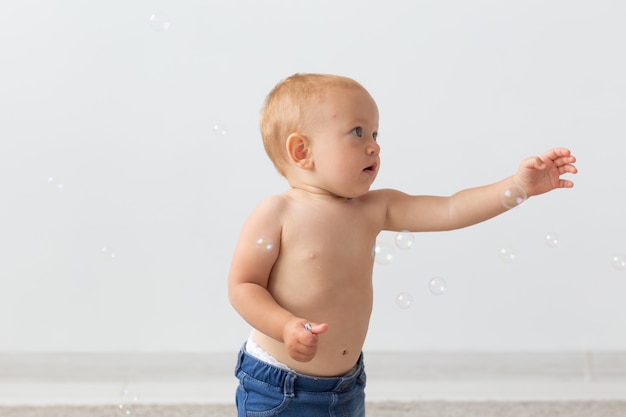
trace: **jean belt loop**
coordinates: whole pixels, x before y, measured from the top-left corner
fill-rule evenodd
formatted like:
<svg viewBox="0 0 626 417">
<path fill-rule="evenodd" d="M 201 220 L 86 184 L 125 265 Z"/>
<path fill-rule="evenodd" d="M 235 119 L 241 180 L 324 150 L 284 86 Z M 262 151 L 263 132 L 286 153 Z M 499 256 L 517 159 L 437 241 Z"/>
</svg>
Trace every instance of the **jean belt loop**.
<svg viewBox="0 0 626 417">
<path fill-rule="evenodd" d="M 297 377 L 297 375 L 296 374 L 292 372 L 288 372 L 285 378 L 284 385 L 284 395 L 289 397 L 293 397 L 295 394 L 295 381 Z"/>
</svg>

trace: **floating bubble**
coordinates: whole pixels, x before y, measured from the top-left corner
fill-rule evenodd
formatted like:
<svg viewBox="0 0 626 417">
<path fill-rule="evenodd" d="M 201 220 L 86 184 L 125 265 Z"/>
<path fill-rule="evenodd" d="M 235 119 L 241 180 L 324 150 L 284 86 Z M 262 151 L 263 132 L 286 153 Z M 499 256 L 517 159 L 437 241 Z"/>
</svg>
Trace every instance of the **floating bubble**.
<svg viewBox="0 0 626 417">
<path fill-rule="evenodd" d="M 64 186 L 63 182 L 58 179 L 51 176 L 49 176 L 47 181 L 49 184 L 55 188 L 60 191 L 61 190 L 65 187 Z"/>
<path fill-rule="evenodd" d="M 149 18 L 150 27 L 155 31 L 160 32 L 166 31 L 171 27 L 171 23 L 167 15 L 162 12 L 156 12 L 151 14 Z"/>
<path fill-rule="evenodd" d="M 520 185 L 513 184 L 506 187 L 501 195 L 501 202 L 507 209 L 511 209 L 516 207 L 520 205 L 527 199 L 527 195 L 525 191 Z"/>
<path fill-rule="evenodd" d="M 130 416 L 133 414 L 132 405 L 128 404 L 123 404 L 123 403 L 118 405 L 118 408 L 123 415 Z"/>
<path fill-rule="evenodd" d="M 413 234 L 408 231 L 404 230 L 397 233 L 394 239 L 395 246 L 400 249 L 405 250 L 411 249 L 415 243 L 415 239 Z"/>
<path fill-rule="evenodd" d="M 442 295 L 446 292 L 447 288 L 447 284 L 444 278 L 443 278 L 439 276 L 434 276 L 429 282 L 429 289 L 432 294 L 437 295 Z"/>
<path fill-rule="evenodd" d="M 133 414 L 133 407 L 132 403 L 120 403 L 118 406 L 119 411 L 124 415 L 127 416 L 132 416 Z"/>
<path fill-rule="evenodd" d="M 612 258 L 612 265 L 615 270 L 625 270 L 626 268 L 626 254 L 615 254 Z"/>
<path fill-rule="evenodd" d="M 104 259 L 108 260 L 112 260 L 116 259 L 117 255 L 117 254 L 114 250 L 107 246 L 102 246 L 100 252 Z"/>
<path fill-rule="evenodd" d="M 549 232 L 545 235 L 545 239 L 544 240 L 547 247 L 553 248 L 557 247 L 559 242 L 559 235 L 554 232 Z"/>
<path fill-rule="evenodd" d="M 395 258 L 395 251 L 393 246 L 384 242 L 377 242 L 372 251 L 372 254 L 376 263 L 383 265 L 389 264 L 393 262 Z"/>
<path fill-rule="evenodd" d="M 260 250 L 267 252 L 271 251 L 274 247 L 274 243 L 271 239 L 264 237 L 259 237 L 256 241 L 255 243 L 257 248 Z"/>
<path fill-rule="evenodd" d="M 139 399 L 139 395 L 130 391 L 126 386 L 120 391 L 120 403 L 118 404 L 118 408 L 122 413 L 124 415 L 129 416 L 133 415 L 133 409 L 135 404 Z"/>
<path fill-rule="evenodd" d="M 227 132 L 227 128 L 223 125 L 219 124 L 214 124 L 213 127 L 213 133 L 219 136 L 226 136 L 228 131 Z"/>
<path fill-rule="evenodd" d="M 502 247 L 501 247 L 499 251 L 499 256 L 502 261 L 506 263 L 510 263 L 515 261 L 517 257 L 516 252 L 514 247 L 510 245 L 506 245 Z"/>
<path fill-rule="evenodd" d="M 413 298 L 409 293 L 405 292 L 400 292 L 396 297 L 396 304 L 399 308 L 403 309 L 407 309 L 411 307 L 413 303 Z"/>
</svg>

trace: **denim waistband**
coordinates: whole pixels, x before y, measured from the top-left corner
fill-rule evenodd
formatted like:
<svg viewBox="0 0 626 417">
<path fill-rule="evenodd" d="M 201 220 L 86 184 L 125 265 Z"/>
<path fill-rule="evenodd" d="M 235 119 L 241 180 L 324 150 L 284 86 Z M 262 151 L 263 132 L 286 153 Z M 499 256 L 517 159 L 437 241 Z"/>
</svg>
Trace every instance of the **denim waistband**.
<svg viewBox="0 0 626 417">
<path fill-rule="evenodd" d="M 318 377 L 301 374 L 296 372 L 282 369 L 259 360 L 246 352 L 245 343 L 239 353 L 237 366 L 235 372 L 238 377 L 241 371 L 253 378 L 278 387 L 284 387 L 287 392 L 291 391 L 324 392 L 342 392 L 351 390 L 357 384 L 362 376 L 364 368 L 363 361 L 363 355 L 361 354 L 354 368 L 344 376 L 338 377 Z"/>
</svg>

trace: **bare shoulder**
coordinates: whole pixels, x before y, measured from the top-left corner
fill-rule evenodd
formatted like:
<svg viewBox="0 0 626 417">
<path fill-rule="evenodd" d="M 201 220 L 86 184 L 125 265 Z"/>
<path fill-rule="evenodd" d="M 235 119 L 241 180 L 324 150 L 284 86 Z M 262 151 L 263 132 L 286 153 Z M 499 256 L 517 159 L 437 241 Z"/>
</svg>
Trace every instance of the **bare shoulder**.
<svg viewBox="0 0 626 417">
<path fill-rule="evenodd" d="M 282 194 L 269 196 L 258 203 L 248 216 L 242 227 L 242 237 L 249 240 L 261 236 L 277 241 L 280 237 L 283 226 L 284 220 L 291 204 L 289 196 Z"/>
<path fill-rule="evenodd" d="M 284 195 L 273 195 L 262 200 L 251 212 L 246 219 L 241 228 L 237 247 L 233 259 L 234 265 L 245 264 L 249 264 L 249 259 L 255 259 L 255 251 L 265 246 L 268 251 L 272 248 L 277 248 L 280 243 L 284 215 L 289 204 Z M 266 261 L 272 259 L 269 257 L 265 257 Z M 237 262 L 240 260 L 245 260 L 245 262 Z M 274 254 L 278 251 L 272 251 Z"/>
<path fill-rule="evenodd" d="M 381 227 L 385 227 L 390 208 L 392 208 L 395 203 L 393 202 L 407 195 L 395 189 L 379 189 L 373 190 L 358 198 L 364 206 L 365 210 L 373 220 L 378 219 L 381 223 Z"/>
<path fill-rule="evenodd" d="M 363 200 L 371 204 L 386 206 L 396 200 L 407 196 L 407 194 L 395 189 L 385 188 L 387 189 L 381 189 L 373 190 L 367 193 L 363 198 Z"/>
<path fill-rule="evenodd" d="M 253 210 L 250 216 L 263 218 L 267 220 L 280 218 L 281 214 L 285 212 L 289 206 L 289 199 L 285 193 L 270 196 L 261 201 Z"/>
</svg>

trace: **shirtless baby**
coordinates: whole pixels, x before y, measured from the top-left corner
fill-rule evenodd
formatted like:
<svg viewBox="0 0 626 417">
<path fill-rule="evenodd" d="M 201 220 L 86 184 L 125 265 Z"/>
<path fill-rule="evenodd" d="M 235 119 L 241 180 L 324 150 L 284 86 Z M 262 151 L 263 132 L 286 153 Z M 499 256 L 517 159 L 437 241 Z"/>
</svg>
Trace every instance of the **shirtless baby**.
<svg viewBox="0 0 626 417">
<path fill-rule="evenodd" d="M 487 220 L 508 210 L 499 199 L 505 188 L 515 185 L 523 188 L 529 198 L 558 188 L 571 188 L 573 183 L 561 175 L 576 173 L 575 159 L 566 148 L 552 149 L 540 156 L 524 158 L 515 174 L 492 184 L 460 191 L 450 196 L 409 195 L 393 189 L 370 190 L 380 167 L 377 105 L 366 89 L 354 80 L 339 76 L 319 74 L 295 74 L 279 83 L 267 97 L 261 113 L 261 131 L 266 151 L 277 169 L 289 183 L 288 191 L 264 200 L 254 209 L 243 225 L 233 256 L 228 281 L 229 298 L 234 308 L 254 329 L 240 352 L 236 373 L 240 381 L 236 396 L 239 416 L 254 414 L 307 417 L 339 415 L 364 416 L 364 396 L 365 374 L 361 352 L 367 332 L 372 306 L 373 247 L 380 231 L 441 231 L 462 228 Z"/>
</svg>

